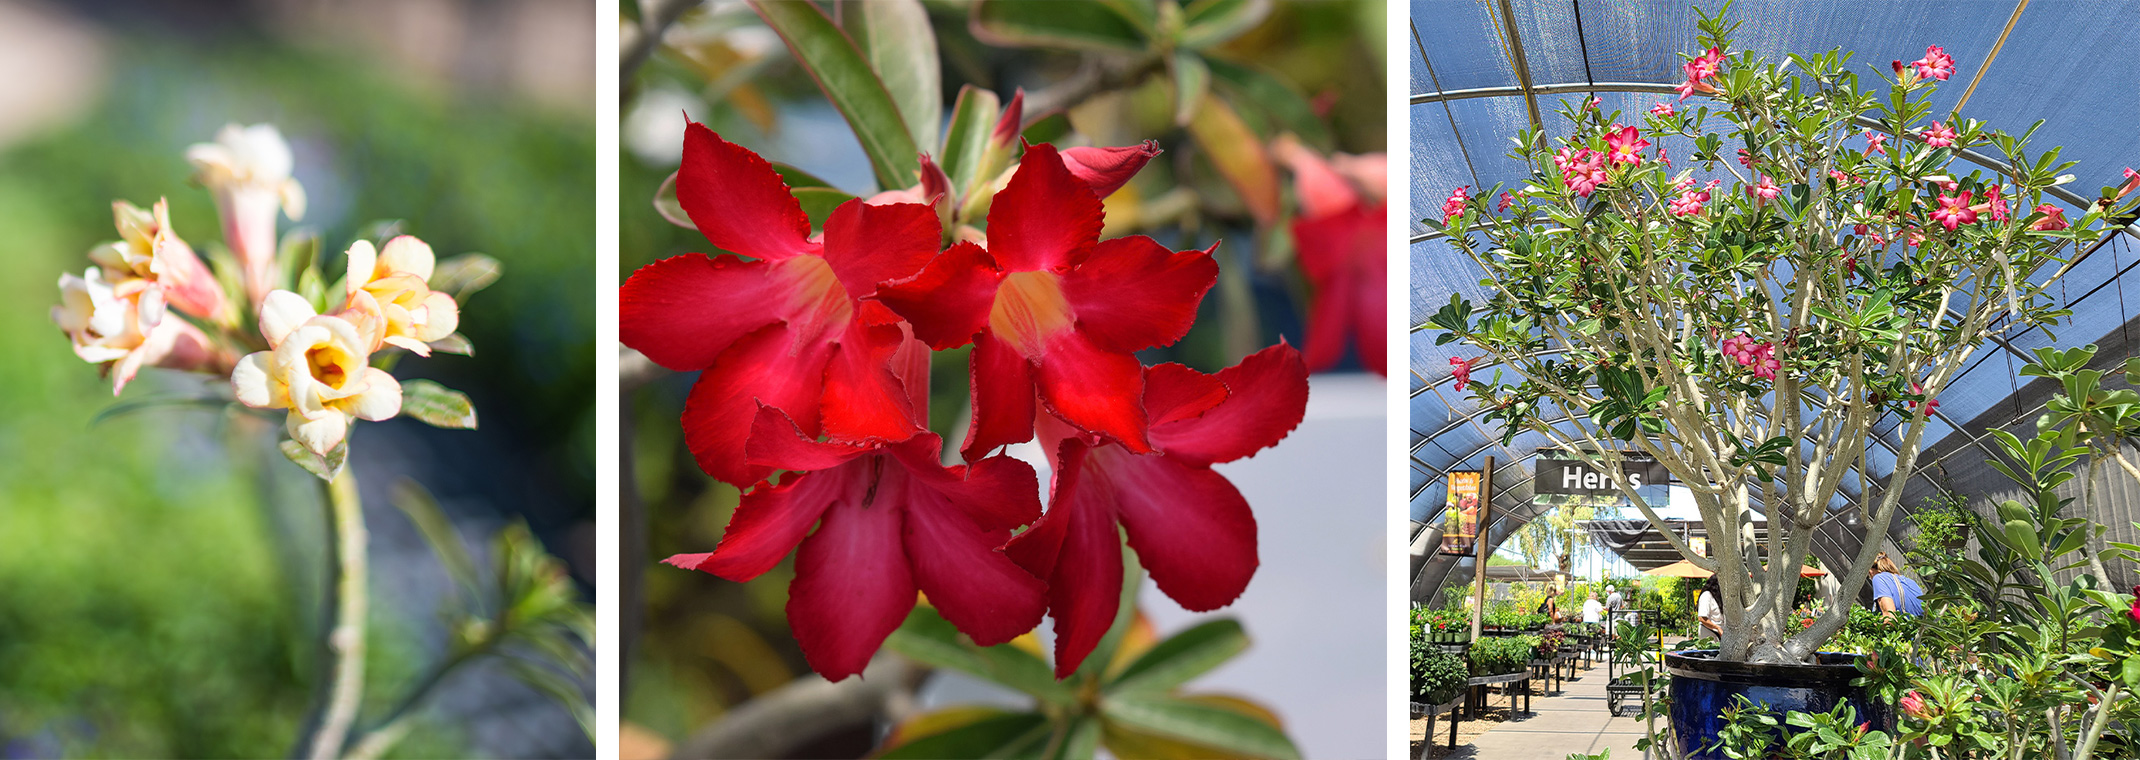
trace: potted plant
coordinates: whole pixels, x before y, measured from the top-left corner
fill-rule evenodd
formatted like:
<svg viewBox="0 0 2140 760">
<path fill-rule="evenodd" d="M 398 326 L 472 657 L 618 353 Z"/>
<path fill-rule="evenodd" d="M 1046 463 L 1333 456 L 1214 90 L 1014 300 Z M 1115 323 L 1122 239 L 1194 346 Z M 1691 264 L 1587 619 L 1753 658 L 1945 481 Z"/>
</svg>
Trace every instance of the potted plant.
<svg viewBox="0 0 2140 760">
<path fill-rule="evenodd" d="M 1889 484 L 1908 482 L 1939 393 L 1985 341 L 2065 316 L 2047 290 L 2046 271 L 2125 220 L 2140 174 L 2090 200 L 2057 188 L 2072 180 L 2056 151 L 2032 152 L 2026 140 L 1953 115 L 1934 117 L 1928 93 L 1954 71 L 1955 61 L 1936 45 L 1913 63 L 1896 62 L 1863 79 L 1839 50 L 1775 63 L 1731 47 L 1727 7 L 1700 20 L 1702 54 L 1686 57 L 1681 97 L 1631 117 L 1603 111 L 1595 99 L 1561 109 L 1570 137 L 1532 128 L 1518 135 L 1512 156 L 1533 168 L 1521 186 L 1452 193 L 1442 209 L 1448 239 L 1486 271 L 1493 295 L 1477 306 L 1457 295 L 1430 320 L 1443 343 L 1459 342 L 1481 353 L 1453 359 L 1457 389 L 1470 391 L 1507 440 L 1532 431 L 1598 470 L 1649 520 L 1664 524 L 1621 470 L 1624 452 L 1651 456 L 1688 490 L 1711 539 L 1705 556 L 1672 531 L 1662 531 L 1686 559 L 1718 576 L 1725 622 L 1715 649 L 1672 654 L 1674 727 L 1683 754 L 1702 758 L 1734 693 L 1788 686 L 1807 712 L 1853 697 L 1851 657 L 1818 652 L 1841 627 L 1881 542 L 1870 541 L 1838 571 L 1841 593 L 1812 624 L 1794 632 L 1792 598 L 1816 528 L 1876 445 L 1875 422 L 1898 418 Z M 1903 489 L 1887 488 L 1852 506 L 1866 535 L 1882 535 L 1894 515 Z M 1756 542 L 1751 524 L 1765 515 L 1768 540 Z M 1988 155 L 1989 172 L 1957 160 Z M 1666 142 L 1692 150 L 1669 156 Z"/>
</svg>

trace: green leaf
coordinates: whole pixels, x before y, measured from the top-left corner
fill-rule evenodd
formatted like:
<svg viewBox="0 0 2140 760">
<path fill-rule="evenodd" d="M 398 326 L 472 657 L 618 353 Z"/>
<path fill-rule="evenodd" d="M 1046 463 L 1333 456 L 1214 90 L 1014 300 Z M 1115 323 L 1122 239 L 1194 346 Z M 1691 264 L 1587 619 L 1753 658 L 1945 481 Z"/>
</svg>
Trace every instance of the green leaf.
<svg viewBox="0 0 2140 760">
<path fill-rule="evenodd" d="M 1005 757 L 1014 755 L 1038 742 L 1045 742 L 1051 727 L 1042 714 L 1028 713 L 1006 713 L 971 721 L 956 727 L 923 736 L 883 750 L 875 756 L 883 760 Z"/>
<path fill-rule="evenodd" d="M 1278 218 L 1279 188 L 1276 170 L 1264 145 L 1246 125 L 1235 111 L 1223 101 L 1207 95 L 1201 107 L 1195 109 L 1187 130 L 1221 175 L 1240 197 L 1261 227 Z"/>
<path fill-rule="evenodd" d="M 1102 725 L 1100 720 L 1087 717 L 1073 718 L 1063 750 L 1055 756 L 1061 760 L 1091 760 L 1095 757 L 1100 738 Z"/>
<path fill-rule="evenodd" d="M 229 399 L 213 397 L 160 396 L 116 403 L 98 412 L 92 419 L 91 426 L 95 426 L 115 419 L 151 409 L 175 407 L 220 408 L 230 404 Z"/>
<path fill-rule="evenodd" d="M 472 343 L 462 334 L 457 332 L 436 341 L 432 341 L 429 345 L 434 352 L 469 356 L 473 355 Z"/>
<path fill-rule="evenodd" d="M 797 167 L 779 162 L 768 162 L 781 177 L 783 182 L 791 189 L 798 189 L 808 187 L 833 187 L 829 182 Z"/>
<path fill-rule="evenodd" d="M 1068 687 L 1057 681 L 1047 663 L 1018 647 L 1007 644 L 984 648 L 975 646 L 931 608 L 917 606 L 902 625 L 884 641 L 885 647 L 924 664 L 961 671 L 1017 690 L 1058 705 L 1074 704 L 1076 699 Z"/>
<path fill-rule="evenodd" d="M 1162 696 L 1105 696 L 1101 703 L 1102 713 L 1107 719 L 1139 732 L 1235 754 L 1281 760 L 1301 757 L 1299 751 L 1283 732 L 1254 717 L 1220 707 Z"/>
<path fill-rule="evenodd" d="M 800 188 L 793 191 L 794 196 L 811 222 L 813 230 L 821 231 L 827 218 L 840 205 L 856 198 L 837 189 L 823 188 Z"/>
<path fill-rule="evenodd" d="M 1165 692 L 1205 673 L 1245 650 L 1250 642 L 1238 622 L 1231 619 L 1216 619 L 1185 630 L 1157 644 L 1128 666 L 1103 690 L 1111 695 L 1138 692 Z"/>
<path fill-rule="evenodd" d="M 279 447 L 283 454 L 293 462 L 324 481 L 332 481 L 338 475 L 345 465 L 348 451 L 348 443 L 346 439 L 328 453 L 324 458 L 295 441 L 286 439 L 280 442 Z"/>
<path fill-rule="evenodd" d="M 916 144 L 891 96 L 856 46 L 815 4 L 804 2 L 775 2 L 752 0 L 751 5 L 765 22 L 781 36 L 794 55 L 846 119 L 869 159 L 880 190 L 909 187 L 918 181 L 919 164 Z"/>
<path fill-rule="evenodd" d="M 448 576 L 474 598 L 483 584 L 475 563 L 466 550 L 461 538 L 430 493 L 414 480 L 403 478 L 395 483 L 390 491 L 389 499 L 418 529 L 437 557 Z"/>
<path fill-rule="evenodd" d="M 857 48 L 866 57 L 898 109 L 914 144 L 928 150 L 937 145 L 939 120 L 942 114 L 940 70 L 936 40 L 925 9 L 918 0 L 871 0 L 843 5 L 844 26 Z"/>
<path fill-rule="evenodd" d="M 496 282 L 502 274 L 502 265 L 497 259 L 481 253 L 468 253 L 438 261 L 430 280 L 431 290 L 446 292 L 458 302 L 465 303 L 466 298 Z"/>
<path fill-rule="evenodd" d="M 1158 21 L 1158 10 L 1153 0 L 1098 0 L 1099 3 L 1107 7 L 1137 28 L 1141 34 L 1148 37 L 1156 28 Z"/>
<path fill-rule="evenodd" d="M 594 711 L 579 683 L 547 668 L 515 658 L 506 658 L 507 666 L 519 680 L 538 691 L 542 692 L 568 709 L 589 739 L 593 740 L 595 736 L 595 720 Z"/>
<path fill-rule="evenodd" d="M 1322 152 L 1328 152 L 1335 146 L 1328 128 L 1309 103 L 1294 87 L 1256 67 L 1234 63 L 1206 56 L 1205 60 L 1216 83 L 1231 95 L 1231 100 L 1257 111 L 1279 128 L 1294 134 L 1304 142 Z"/>
<path fill-rule="evenodd" d="M 2019 520 L 2015 520 L 2004 523 L 2004 534 L 2011 546 L 2024 557 L 2033 558 L 2042 556 L 2042 548 L 2038 534 L 2027 522 Z"/>
<path fill-rule="evenodd" d="M 277 262 L 278 271 L 285 277 L 294 277 L 304 270 L 319 268 L 321 241 L 317 232 L 308 228 L 296 228 L 285 234 L 278 247 Z M 228 291 L 234 295 L 243 292 L 241 283 L 240 288 Z"/>
<path fill-rule="evenodd" d="M 1007 47 L 1045 47 L 1104 52 L 1144 52 L 1150 43 L 1132 22 L 1104 4 L 1042 0 L 976 0 L 970 9 L 970 27 L 975 37 L 988 44 Z"/>
<path fill-rule="evenodd" d="M 416 379 L 402 382 L 402 413 L 439 428 L 454 429 L 477 429 L 477 413 L 467 396 L 429 380 Z"/>
<path fill-rule="evenodd" d="M 1187 50 L 1177 50 L 1170 60 L 1176 94 L 1175 125 L 1180 126 L 1187 125 L 1210 90 L 1211 72 L 1200 54 Z"/>
<path fill-rule="evenodd" d="M 970 194 L 993 128 L 1001 113 L 1001 105 L 996 93 L 967 84 L 962 87 L 956 100 L 942 149 L 941 166 L 949 178 L 954 192 L 959 196 L 954 202 L 960 202 Z"/>
<path fill-rule="evenodd" d="M 1267 16 L 1272 6 L 1270 0 L 1196 0 L 1185 8 L 1183 29 L 1176 39 L 1182 47 L 1200 50 L 1226 42 L 1253 28 Z"/>
</svg>

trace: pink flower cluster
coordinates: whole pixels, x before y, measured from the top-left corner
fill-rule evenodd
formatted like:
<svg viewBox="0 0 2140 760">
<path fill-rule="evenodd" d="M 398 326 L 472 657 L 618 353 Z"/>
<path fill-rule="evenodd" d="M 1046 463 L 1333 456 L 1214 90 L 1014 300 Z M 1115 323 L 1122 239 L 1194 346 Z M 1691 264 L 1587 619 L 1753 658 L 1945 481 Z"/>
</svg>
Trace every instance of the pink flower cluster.
<svg viewBox="0 0 2140 760">
<path fill-rule="evenodd" d="M 1448 361 L 1453 368 L 1452 375 L 1456 381 L 1454 387 L 1456 391 L 1461 392 L 1465 391 L 1470 381 L 1471 365 L 1478 360 L 1453 357 Z"/>
<path fill-rule="evenodd" d="M 1563 183 L 1582 197 L 1589 197 L 1597 187 L 1607 183 L 1606 156 L 1586 148 L 1563 148 L 1554 155 L 1553 159 L 1556 165 L 1563 173 Z"/>
<path fill-rule="evenodd" d="M 1696 188 L 1692 177 L 1684 177 L 1674 182 L 1674 188 L 1679 192 L 1679 196 L 1667 202 L 1669 213 L 1680 216 L 1687 216 L 1699 214 L 1711 197 L 1710 191 L 1714 189 L 1718 182 L 1713 181 L 1705 188 Z"/>
<path fill-rule="evenodd" d="M 1948 147 L 1953 146 L 1957 135 L 1953 129 L 1942 122 L 1934 122 L 1932 126 L 1924 131 L 1922 135 L 1927 144 L 1936 147 Z"/>
<path fill-rule="evenodd" d="M 1642 161 L 1641 149 L 1652 145 L 1649 141 L 1642 139 L 1636 127 L 1630 126 L 1618 126 L 1617 131 L 1609 131 L 1607 136 L 1608 156 L 1612 164 L 1639 165 Z"/>
<path fill-rule="evenodd" d="M 1705 81 L 1719 73 L 1724 57 L 1717 48 L 1712 47 L 1701 56 L 1685 62 L 1682 67 L 1688 79 L 1676 88 L 1680 96 L 1674 102 L 1683 101 L 1696 92 L 1707 93 L 1714 93 L 1716 88 Z"/>
<path fill-rule="evenodd" d="M 1756 377 L 1774 381 L 1781 362 L 1774 355 L 1774 344 L 1766 341 L 1757 341 L 1742 333 L 1724 341 L 1722 345 L 1723 352 L 1742 366 L 1751 366 Z"/>
<path fill-rule="evenodd" d="M 1672 104 L 1667 102 L 1658 102 L 1647 112 L 1653 115 L 1668 117 L 1674 115 L 1675 111 Z"/>
<path fill-rule="evenodd" d="M 1774 182 L 1772 178 L 1766 175 L 1760 175 L 1758 184 L 1746 186 L 1746 192 L 1750 197 L 1754 197 L 1761 201 L 1772 200 L 1776 199 L 1780 193 L 1780 189 Z"/>
<path fill-rule="evenodd" d="M 1446 223 L 1462 215 L 1469 200 L 1468 186 L 1461 186 L 1452 192 L 1445 201 L 1442 207 Z"/>
<path fill-rule="evenodd" d="M 1945 81 L 1955 72 L 1954 60 L 1940 45 L 1929 46 L 1924 57 L 1910 64 L 1917 77 Z"/>
</svg>

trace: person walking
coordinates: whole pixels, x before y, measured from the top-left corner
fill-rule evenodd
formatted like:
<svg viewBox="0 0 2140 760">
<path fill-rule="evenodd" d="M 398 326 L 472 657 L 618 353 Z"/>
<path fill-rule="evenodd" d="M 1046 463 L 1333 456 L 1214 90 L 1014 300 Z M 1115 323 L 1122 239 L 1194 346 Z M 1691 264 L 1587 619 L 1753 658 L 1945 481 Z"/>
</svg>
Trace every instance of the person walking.
<svg viewBox="0 0 2140 760">
<path fill-rule="evenodd" d="M 1921 616 L 1923 612 L 1921 602 L 1922 588 L 1915 580 L 1901 574 L 1898 568 L 1885 552 L 1879 552 L 1868 572 L 1871 583 L 1875 606 L 1885 618 L 1892 619 L 1898 611 L 1913 617 Z"/>
<path fill-rule="evenodd" d="M 1712 575 L 1707 580 L 1698 595 L 1696 606 L 1697 633 L 1699 637 L 1721 641 L 1721 627 L 1724 621 L 1720 599 L 1720 587 L 1716 578 Z"/>
</svg>

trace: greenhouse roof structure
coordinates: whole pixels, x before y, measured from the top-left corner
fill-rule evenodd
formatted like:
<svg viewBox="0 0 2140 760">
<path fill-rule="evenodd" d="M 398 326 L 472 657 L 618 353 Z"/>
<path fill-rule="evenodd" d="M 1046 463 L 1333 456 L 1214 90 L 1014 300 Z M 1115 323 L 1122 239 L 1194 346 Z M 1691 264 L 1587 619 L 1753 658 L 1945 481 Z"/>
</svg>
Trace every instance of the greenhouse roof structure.
<svg viewBox="0 0 2140 760">
<path fill-rule="evenodd" d="M 1446 498 L 1443 473 L 1480 469 L 1488 456 L 1495 458 L 1491 518 L 1484 532 L 1489 550 L 1550 506 L 1534 504 L 1529 472 L 1545 437 L 1529 431 L 1502 445 L 1501 432 L 1482 423 L 1472 399 L 1453 390 L 1450 358 L 1464 355 L 1459 344 L 1437 346 L 1426 318 L 1457 293 L 1477 304 L 1486 298 L 1482 269 L 1438 234 L 1439 205 L 1459 185 L 1480 193 L 1497 184 L 1520 188 L 1530 169 L 1507 154 L 1518 131 L 1541 126 L 1551 138 L 1569 134 L 1556 109 L 1594 96 L 1603 110 L 1635 114 L 1674 97 L 1683 52 L 1694 51 L 1697 15 L 1688 0 L 1411 0 L 1409 112 L 1411 151 L 1410 511 L 1417 540 L 1440 524 Z M 2053 197 L 2070 213 L 2140 160 L 2140 57 L 2131 55 L 2132 35 L 2140 26 L 2140 4 L 2099 0 L 2057 2 L 1940 0 L 1845 1 L 1743 0 L 1733 6 L 1734 44 L 1781 63 L 1789 53 L 1817 53 L 1840 47 L 1867 76 L 1940 44 L 1956 60 L 1957 72 L 1931 96 L 1936 116 L 1954 112 L 2016 134 L 2041 119 L 2032 150 L 2061 146 L 2076 178 Z M 2049 382 L 2015 377 L 2036 347 L 2098 344 L 2097 366 L 2114 367 L 2135 353 L 2133 315 L 2140 313 L 2139 230 L 2124 218 L 2124 232 L 2067 254 L 2066 274 L 2053 291 L 2073 313 L 2054 336 L 2033 328 L 1980 346 L 1963 372 L 1949 383 L 1925 432 L 1919 469 L 1907 484 L 1885 483 L 1895 464 L 1900 418 L 1891 415 L 1877 423 L 1863 481 L 1876 498 L 1886 487 L 1901 487 L 1905 511 L 1933 496 L 1957 495 L 1978 504 L 2015 486 L 1982 462 L 1991 455 L 1984 435 L 1998 427 L 2027 436 L 2052 389 Z M 1814 554 L 1825 566 L 1845 566 L 1865 536 L 1847 508 L 1864 496 L 1855 477 L 1845 485 L 1815 537 Z M 1470 579 L 1472 561 L 1429 552 L 1413 564 L 1412 597 L 1427 601 L 1451 578 Z M 2105 474 L 2111 540 L 2133 540 L 2132 520 L 2140 519 L 2140 484 Z M 1672 137 L 1664 142 L 1674 155 L 1693 155 L 1687 140 Z M 1899 516 L 1884 539 L 1903 537 L 1909 523 Z M 1989 168 L 1997 156 L 1965 157 Z"/>
</svg>

